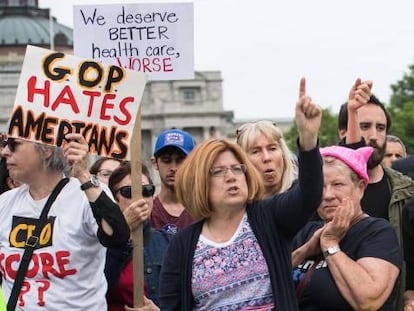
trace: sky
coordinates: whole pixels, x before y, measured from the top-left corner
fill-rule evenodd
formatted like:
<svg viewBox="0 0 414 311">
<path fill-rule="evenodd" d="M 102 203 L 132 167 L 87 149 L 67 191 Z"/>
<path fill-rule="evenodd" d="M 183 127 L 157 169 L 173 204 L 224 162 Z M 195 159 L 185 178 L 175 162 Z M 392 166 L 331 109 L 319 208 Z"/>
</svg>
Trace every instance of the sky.
<svg viewBox="0 0 414 311">
<path fill-rule="evenodd" d="M 39 0 L 39 7 L 50 7 L 52 14 L 62 24 L 73 27 L 73 5 L 121 3 L 178 2 L 194 2 L 194 49 L 195 71 L 221 71 L 223 80 L 223 97 L 224 109 L 233 111 L 236 119 L 275 119 L 292 118 L 299 90 L 299 81 L 302 76 L 307 79 L 307 92 L 317 104 L 324 108 L 330 108 L 333 113 L 337 113 L 341 104 L 346 101 L 348 93 L 356 78 L 373 80 L 373 92 L 383 103 L 388 103 L 392 92 L 390 86 L 400 80 L 414 61 L 414 24 L 412 20 L 414 1 L 410 0 L 345 0 L 338 1 L 318 0 L 206 0 L 182 1 L 90 0 Z"/>
</svg>

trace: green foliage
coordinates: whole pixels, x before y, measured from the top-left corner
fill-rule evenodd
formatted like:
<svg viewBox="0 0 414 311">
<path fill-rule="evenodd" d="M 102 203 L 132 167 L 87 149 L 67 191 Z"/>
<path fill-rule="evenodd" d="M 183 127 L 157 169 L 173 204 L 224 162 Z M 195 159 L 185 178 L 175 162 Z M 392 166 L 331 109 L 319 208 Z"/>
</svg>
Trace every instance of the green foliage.
<svg viewBox="0 0 414 311">
<path fill-rule="evenodd" d="M 387 108 L 391 114 L 392 122 L 390 133 L 399 137 L 404 143 L 407 149 L 407 153 L 414 154 L 414 128 L 413 124 L 414 114 L 414 64 L 409 67 L 409 72 L 404 74 L 402 79 L 390 86 L 393 92 L 391 97 L 390 104 Z"/>
<path fill-rule="evenodd" d="M 319 133 L 319 141 L 321 147 L 325 146 L 334 145 L 339 141 L 337 127 L 337 115 L 333 114 L 329 108 L 321 110 L 323 114 L 322 116 L 321 127 Z M 296 145 L 296 140 L 298 136 L 296 124 L 294 123 L 287 133 L 285 133 L 284 137 L 290 149 L 295 152 L 297 148 Z"/>
<path fill-rule="evenodd" d="M 414 101 L 408 101 L 401 104 L 401 108 L 399 108 L 394 105 L 390 105 L 389 108 L 392 120 L 392 127 L 389 133 L 398 136 L 402 140 L 406 147 L 408 154 L 414 154 L 414 139 L 413 141 L 414 133 L 413 119 L 414 115 Z"/>
<path fill-rule="evenodd" d="M 409 66 L 409 72 L 404 74 L 402 79 L 396 82 L 396 83 L 390 86 L 393 92 L 390 103 L 390 108 L 396 109 L 394 108 L 402 109 L 405 103 L 410 102 L 414 102 L 414 65 Z"/>
</svg>

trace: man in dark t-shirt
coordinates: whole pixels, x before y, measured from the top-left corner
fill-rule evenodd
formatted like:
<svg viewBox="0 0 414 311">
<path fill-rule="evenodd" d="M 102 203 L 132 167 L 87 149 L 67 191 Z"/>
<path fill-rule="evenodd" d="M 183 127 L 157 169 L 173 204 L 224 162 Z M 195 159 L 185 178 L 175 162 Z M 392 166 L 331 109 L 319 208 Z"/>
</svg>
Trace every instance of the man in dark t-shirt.
<svg viewBox="0 0 414 311">
<path fill-rule="evenodd" d="M 161 132 L 157 139 L 154 150 L 154 155 L 151 160 L 153 166 L 159 173 L 161 184 L 160 193 L 154 198 L 154 204 L 150 219 L 152 227 L 159 230 L 163 230 L 168 233 L 175 234 L 180 229 L 193 223 L 194 220 L 181 203 L 177 199 L 175 191 L 175 175 L 178 169 L 186 157 L 194 149 L 195 142 L 192 136 L 187 132 L 177 129 L 171 129 Z"/>
</svg>

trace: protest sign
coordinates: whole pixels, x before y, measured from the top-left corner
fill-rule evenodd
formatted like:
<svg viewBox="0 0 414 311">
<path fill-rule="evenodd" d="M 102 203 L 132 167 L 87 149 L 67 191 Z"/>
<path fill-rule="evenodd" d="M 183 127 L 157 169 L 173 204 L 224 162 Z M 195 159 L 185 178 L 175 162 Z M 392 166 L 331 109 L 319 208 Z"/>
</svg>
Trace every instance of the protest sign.
<svg viewBox="0 0 414 311">
<path fill-rule="evenodd" d="M 8 132 L 9 136 L 21 138 L 51 145 L 62 146 L 66 145 L 65 134 L 74 132 L 80 133 L 84 136 L 90 147 L 90 153 L 122 159 L 130 159 L 129 146 L 137 115 L 145 85 L 145 74 L 102 63 L 28 45 L 22 68 L 14 106 L 10 119 Z"/>
<path fill-rule="evenodd" d="M 145 73 L 149 80 L 163 80 L 194 79 L 193 23 L 193 3 L 160 3 L 140 4 L 119 4 L 74 6 L 74 55 L 98 60 L 133 70 Z"/>
</svg>

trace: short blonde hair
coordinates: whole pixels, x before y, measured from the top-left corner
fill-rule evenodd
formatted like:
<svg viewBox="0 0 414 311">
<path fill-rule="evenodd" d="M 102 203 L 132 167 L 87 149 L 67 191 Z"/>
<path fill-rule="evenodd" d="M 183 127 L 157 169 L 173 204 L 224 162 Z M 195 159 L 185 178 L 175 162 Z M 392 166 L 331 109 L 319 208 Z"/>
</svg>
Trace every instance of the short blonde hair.
<svg viewBox="0 0 414 311">
<path fill-rule="evenodd" d="M 247 152 L 250 147 L 257 138 L 258 135 L 263 135 L 269 140 L 277 142 L 281 148 L 284 165 L 284 170 L 282 174 L 281 186 L 280 187 L 279 192 L 283 192 L 290 189 L 298 174 L 297 171 L 297 167 L 295 163 L 295 157 L 288 147 L 283 137 L 283 133 L 279 127 L 272 121 L 261 120 L 261 121 L 252 122 L 246 123 L 239 127 L 236 134 L 237 136 L 237 143 Z"/>
<path fill-rule="evenodd" d="M 209 200 L 210 187 L 209 186 L 210 170 L 218 155 L 226 151 L 232 152 L 239 162 L 246 165 L 247 170 L 245 174 L 248 190 L 247 204 L 261 198 L 264 192 L 264 188 L 261 177 L 240 146 L 230 140 L 222 139 L 211 139 L 198 144 L 185 160 L 178 170 L 176 177 L 176 192 L 178 199 L 185 207 L 190 214 L 196 219 L 209 218 L 213 210 Z"/>
</svg>

